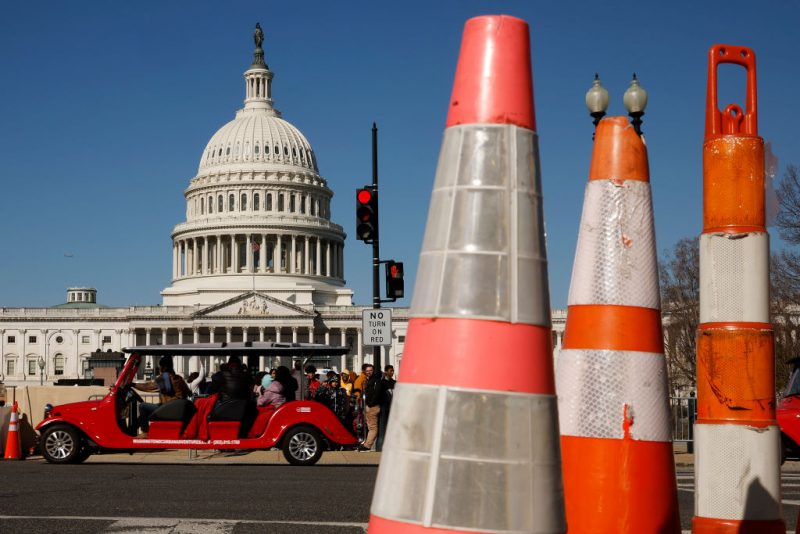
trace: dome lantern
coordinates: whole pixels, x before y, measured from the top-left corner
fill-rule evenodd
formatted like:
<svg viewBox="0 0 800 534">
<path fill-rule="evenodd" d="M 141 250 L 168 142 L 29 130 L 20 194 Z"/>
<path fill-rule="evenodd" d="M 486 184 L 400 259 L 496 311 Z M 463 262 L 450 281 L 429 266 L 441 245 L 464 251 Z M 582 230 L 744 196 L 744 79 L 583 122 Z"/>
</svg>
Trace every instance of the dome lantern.
<svg viewBox="0 0 800 534">
<path fill-rule="evenodd" d="M 253 56 L 253 61 L 249 68 L 244 74 L 246 86 L 245 110 L 252 109 L 266 110 L 273 113 L 276 116 L 281 116 L 279 112 L 273 108 L 271 85 L 273 77 L 273 73 L 269 70 L 264 58 L 264 52 L 262 47 L 263 39 L 263 32 L 259 23 L 257 22 L 253 37 L 256 47 Z"/>
</svg>

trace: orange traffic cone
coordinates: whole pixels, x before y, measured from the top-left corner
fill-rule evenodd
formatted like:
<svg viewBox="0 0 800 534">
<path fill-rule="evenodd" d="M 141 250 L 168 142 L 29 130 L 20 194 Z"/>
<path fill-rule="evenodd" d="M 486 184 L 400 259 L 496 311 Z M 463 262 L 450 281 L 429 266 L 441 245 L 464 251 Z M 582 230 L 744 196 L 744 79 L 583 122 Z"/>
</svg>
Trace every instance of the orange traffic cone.
<svg viewBox="0 0 800 534">
<path fill-rule="evenodd" d="M 668 389 L 661 325 L 659 288 L 647 153 L 645 143 L 624 116 L 602 119 L 597 128 L 569 295 L 565 336 L 557 367 L 557 384 L 567 521 L 570 533 L 657 533 L 681 532 L 672 446 Z"/>
<path fill-rule="evenodd" d="M 763 138 L 758 137 L 755 56 L 750 48 L 715 44 L 710 50 L 704 150 L 704 193 L 703 232 L 700 237 L 700 322 L 697 333 L 697 398 L 698 416 L 694 431 L 696 504 L 692 527 L 694 533 L 786 533 L 781 511 L 780 466 L 780 432 L 775 415 L 774 334 L 769 315 L 769 236 L 765 227 L 764 160 Z M 717 100 L 717 66 L 722 63 L 735 63 L 747 70 L 746 111 L 733 103 L 720 113 Z"/>
<path fill-rule="evenodd" d="M 552 355 L 551 330 L 537 140 L 533 107 L 528 25 L 523 21 L 509 16 L 483 16 L 466 22 L 448 118 L 437 170 L 411 310 L 401 380 L 397 383 L 371 509 L 369 534 L 455 532 L 565 532 Z"/>
<path fill-rule="evenodd" d="M 21 460 L 21 451 L 19 427 L 18 416 L 18 406 L 17 402 L 14 402 L 11 413 L 11 416 L 6 441 L 4 459 L 9 460 Z"/>
</svg>

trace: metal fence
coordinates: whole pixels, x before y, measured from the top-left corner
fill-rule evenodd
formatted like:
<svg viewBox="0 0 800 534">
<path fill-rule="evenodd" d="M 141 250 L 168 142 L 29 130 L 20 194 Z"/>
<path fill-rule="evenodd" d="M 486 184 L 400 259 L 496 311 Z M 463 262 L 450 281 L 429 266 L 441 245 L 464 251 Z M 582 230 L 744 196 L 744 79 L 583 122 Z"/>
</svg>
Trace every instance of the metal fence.
<svg viewBox="0 0 800 534">
<path fill-rule="evenodd" d="M 696 397 L 670 397 L 670 405 L 672 416 L 672 434 L 673 442 L 685 442 L 690 453 L 693 443 L 693 426 L 696 419 L 697 400 Z"/>
</svg>

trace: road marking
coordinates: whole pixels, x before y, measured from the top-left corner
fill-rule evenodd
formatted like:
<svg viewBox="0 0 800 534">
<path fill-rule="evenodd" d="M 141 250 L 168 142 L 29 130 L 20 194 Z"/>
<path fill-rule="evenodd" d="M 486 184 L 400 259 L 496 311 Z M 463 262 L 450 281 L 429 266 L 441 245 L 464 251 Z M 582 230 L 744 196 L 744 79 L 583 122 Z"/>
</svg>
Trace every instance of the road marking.
<svg viewBox="0 0 800 534">
<path fill-rule="evenodd" d="M 317 527 L 346 527 L 359 528 L 366 532 L 367 523 L 347 522 L 256 520 L 161 518 L 120 517 L 52 516 L 0 515 L 0 520 L 13 519 L 77 521 L 112 521 L 113 523 L 100 532 L 112 534 L 134 534 L 138 533 L 159 534 L 230 534 L 237 524 L 278 525 Z"/>
</svg>

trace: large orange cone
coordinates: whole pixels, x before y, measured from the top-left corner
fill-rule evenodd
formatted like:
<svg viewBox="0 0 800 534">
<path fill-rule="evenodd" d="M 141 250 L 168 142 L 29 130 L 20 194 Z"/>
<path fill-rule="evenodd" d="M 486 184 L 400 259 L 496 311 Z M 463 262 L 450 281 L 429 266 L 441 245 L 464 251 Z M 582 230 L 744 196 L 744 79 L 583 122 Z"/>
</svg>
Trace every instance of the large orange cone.
<svg viewBox="0 0 800 534">
<path fill-rule="evenodd" d="M 4 459 L 9 460 L 21 460 L 21 451 L 19 427 L 18 416 L 18 406 L 17 402 L 14 402 L 11 413 L 11 416 L 6 441 Z"/>
<path fill-rule="evenodd" d="M 672 444 L 666 367 L 661 326 L 660 301 L 647 153 L 644 141 L 624 117 L 602 119 L 597 128 L 570 289 L 565 336 L 558 363 L 557 384 L 567 522 L 571 533 L 680 533 L 680 525 Z"/>
<path fill-rule="evenodd" d="M 552 356 L 551 331 L 537 141 L 533 108 L 528 24 L 509 16 L 487 16 L 470 19 L 466 24 L 442 148 L 434 185 L 411 310 L 401 380 L 397 385 L 371 509 L 369 534 L 463 532 L 565 532 Z"/>
<path fill-rule="evenodd" d="M 704 151 L 704 194 L 703 232 L 700 237 L 700 323 L 697 334 L 697 394 L 698 418 L 695 427 L 695 515 L 692 525 L 694 534 L 717 533 L 784 533 L 786 529 L 781 514 L 780 461 L 780 431 L 775 417 L 774 336 L 769 316 L 769 237 L 765 226 L 764 161 L 763 138 L 758 137 L 755 56 L 750 48 L 715 44 L 710 50 Z M 732 104 L 720 113 L 717 100 L 717 68 L 720 63 L 735 63 L 747 70 L 746 110 Z"/>
</svg>

